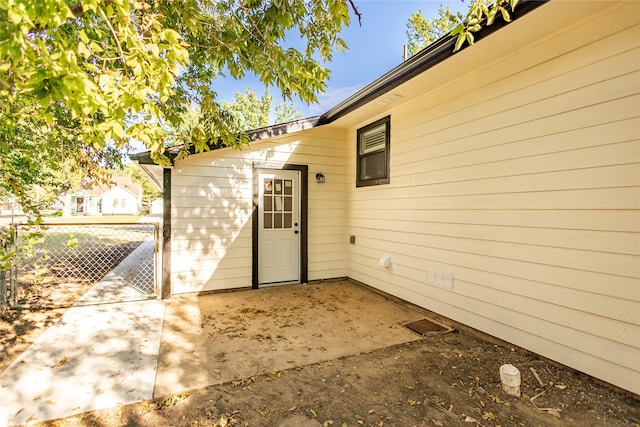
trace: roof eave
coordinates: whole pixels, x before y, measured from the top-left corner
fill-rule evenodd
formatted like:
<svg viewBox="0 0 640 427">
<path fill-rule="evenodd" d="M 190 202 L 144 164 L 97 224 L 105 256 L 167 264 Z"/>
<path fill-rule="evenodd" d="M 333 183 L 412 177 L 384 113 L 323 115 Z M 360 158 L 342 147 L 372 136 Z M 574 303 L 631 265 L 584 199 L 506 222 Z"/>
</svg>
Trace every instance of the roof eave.
<svg viewBox="0 0 640 427">
<path fill-rule="evenodd" d="M 455 44 L 457 37 L 446 35 L 413 56 L 404 62 L 322 115 L 319 121 L 319 125 L 330 123 L 354 111 L 436 65 L 456 54 L 470 47 L 467 43 L 458 52 L 454 52 Z M 523 0 L 511 14 L 511 19 L 514 20 L 523 16 L 551 0 Z M 497 19 L 492 25 L 483 27 L 481 31 L 474 33 L 475 43 L 491 34 L 506 26 L 509 23 L 501 19 Z"/>
<path fill-rule="evenodd" d="M 246 133 L 250 142 L 258 141 L 305 130 L 310 129 L 319 125 L 320 116 L 313 116 L 315 117 L 306 118 L 247 131 Z M 158 165 L 151 157 L 151 151 L 128 154 L 129 159 L 141 165 Z M 183 144 L 178 146 L 170 147 L 165 150 L 164 154 L 170 161 L 172 166 L 175 159 L 184 148 Z M 226 147 L 223 143 L 211 143 L 207 151 L 217 150 Z M 192 145 L 189 150 L 189 155 L 198 154 Z"/>
</svg>

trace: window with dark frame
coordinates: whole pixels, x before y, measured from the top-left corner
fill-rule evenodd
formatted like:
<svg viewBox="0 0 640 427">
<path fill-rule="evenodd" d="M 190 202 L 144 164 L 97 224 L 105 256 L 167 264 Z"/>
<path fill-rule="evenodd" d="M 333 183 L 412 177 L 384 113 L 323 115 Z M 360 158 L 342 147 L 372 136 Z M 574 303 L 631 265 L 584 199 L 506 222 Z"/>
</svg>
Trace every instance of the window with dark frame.
<svg viewBox="0 0 640 427">
<path fill-rule="evenodd" d="M 390 183 L 390 167 L 389 162 L 390 156 L 389 152 L 390 146 L 390 115 L 357 130 L 357 172 L 356 187 L 368 186 L 386 184 Z"/>
</svg>

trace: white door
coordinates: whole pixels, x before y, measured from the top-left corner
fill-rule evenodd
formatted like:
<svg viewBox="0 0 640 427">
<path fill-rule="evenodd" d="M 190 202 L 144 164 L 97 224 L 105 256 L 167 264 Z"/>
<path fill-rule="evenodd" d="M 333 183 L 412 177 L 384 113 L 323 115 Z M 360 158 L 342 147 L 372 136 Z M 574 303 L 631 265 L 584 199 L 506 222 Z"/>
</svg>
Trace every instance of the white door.
<svg viewBox="0 0 640 427">
<path fill-rule="evenodd" d="M 261 170 L 258 175 L 259 201 L 259 248 L 259 275 L 258 280 L 260 284 L 295 281 L 300 281 L 300 172 L 287 170 Z"/>
</svg>

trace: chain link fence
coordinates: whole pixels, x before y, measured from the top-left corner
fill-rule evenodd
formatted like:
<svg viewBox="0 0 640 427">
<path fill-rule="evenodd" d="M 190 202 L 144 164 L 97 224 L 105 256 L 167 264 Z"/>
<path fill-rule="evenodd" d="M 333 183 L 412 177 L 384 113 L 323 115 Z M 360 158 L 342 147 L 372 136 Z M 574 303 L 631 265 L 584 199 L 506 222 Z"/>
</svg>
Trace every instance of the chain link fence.
<svg viewBox="0 0 640 427">
<path fill-rule="evenodd" d="M 12 306 L 52 307 L 122 301 L 152 297 L 158 295 L 158 259 L 159 235 L 158 224 L 146 223 L 106 224 L 99 223 L 89 224 L 51 224 L 40 226 L 15 225 L 13 243 L 20 254 L 8 272 L 8 295 L 4 296 Z"/>
</svg>

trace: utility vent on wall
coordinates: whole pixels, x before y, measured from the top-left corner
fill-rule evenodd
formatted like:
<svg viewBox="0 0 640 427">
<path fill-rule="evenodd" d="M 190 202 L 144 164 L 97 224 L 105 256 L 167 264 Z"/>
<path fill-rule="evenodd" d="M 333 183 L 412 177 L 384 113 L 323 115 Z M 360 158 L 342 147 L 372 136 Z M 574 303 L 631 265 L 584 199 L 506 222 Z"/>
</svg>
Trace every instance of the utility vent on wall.
<svg viewBox="0 0 640 427">
<path fill-rule="evenodd" d="M 379 105 L 387 105 L 392 103 L 404 97 L 402 96 L 404 95 L 396 94 L 389 94 L 389 95 L 385 97 L 378 100 L 377 103 Z"/>
<path fill-rule="evenodd" d="M 454 279 L 452 272 L 429 268 L 427 272 L 427 279 L 428 283 L 448 289 L 453 289 L 453 285 Z"/>
</svg>

